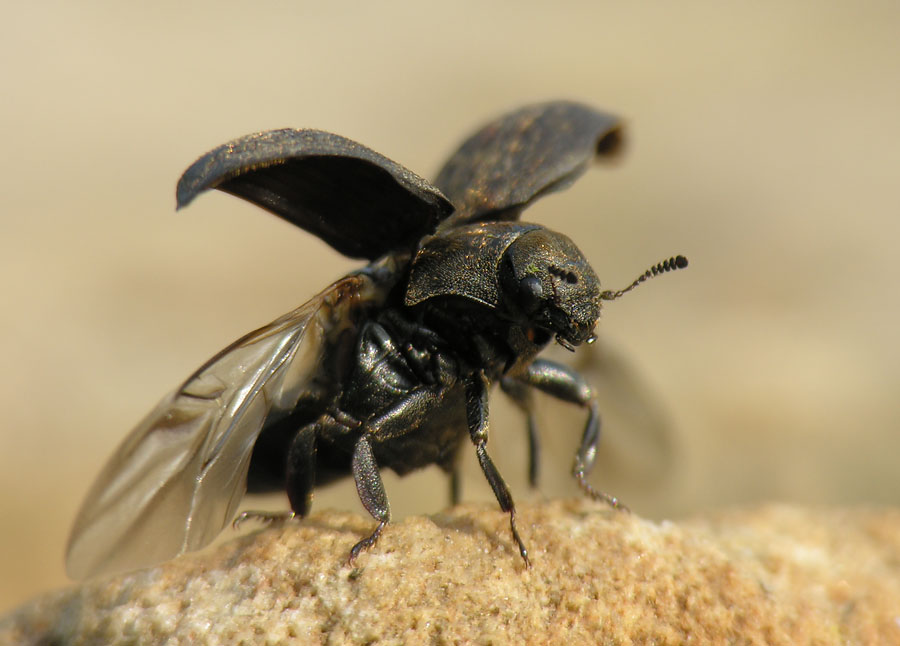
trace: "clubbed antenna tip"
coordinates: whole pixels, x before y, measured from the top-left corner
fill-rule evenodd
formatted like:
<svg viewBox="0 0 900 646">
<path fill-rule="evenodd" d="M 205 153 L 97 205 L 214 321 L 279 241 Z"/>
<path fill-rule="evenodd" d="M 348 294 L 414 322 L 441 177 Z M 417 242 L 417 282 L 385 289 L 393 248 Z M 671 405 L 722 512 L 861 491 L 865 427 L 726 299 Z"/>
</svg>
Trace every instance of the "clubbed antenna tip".
<svg viewBox="0 0 900 646">
<path fill-rule="evenodd" d="M 621 290 L 615 291 L 608 290 L 601 293 L 599 297 L 603 300 L 615 300 L 647 280 L 658 275 L 679 269 L 682 269 L 688 266 L 688 259 L 680 254 L 659 263 L 651 267 L 635 280 L 627 287 Z"/>
</svg>

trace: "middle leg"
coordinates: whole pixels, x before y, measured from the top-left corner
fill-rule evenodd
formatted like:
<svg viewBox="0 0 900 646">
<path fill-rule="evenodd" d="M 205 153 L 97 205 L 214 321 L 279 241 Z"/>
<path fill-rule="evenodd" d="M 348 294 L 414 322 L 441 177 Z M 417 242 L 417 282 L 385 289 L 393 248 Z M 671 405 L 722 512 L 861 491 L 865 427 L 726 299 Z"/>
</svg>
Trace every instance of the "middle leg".
<svg viewBox="0 0 900 646">
<path fill-rule="evenodd" d="M 503 511 L 509 513 L 511 532 L 526 566 L 531 566 L 527 550 L 517 530 L 515 506 L 509 489 L 487 452 L 486 448 L 488 437 L 488 388 L 487 379 L 483 372 L 477 372 L 466 379 L 466 407 L 467 421 L 471 439 L 475 446 L 479 463 Z"/>
</svg>

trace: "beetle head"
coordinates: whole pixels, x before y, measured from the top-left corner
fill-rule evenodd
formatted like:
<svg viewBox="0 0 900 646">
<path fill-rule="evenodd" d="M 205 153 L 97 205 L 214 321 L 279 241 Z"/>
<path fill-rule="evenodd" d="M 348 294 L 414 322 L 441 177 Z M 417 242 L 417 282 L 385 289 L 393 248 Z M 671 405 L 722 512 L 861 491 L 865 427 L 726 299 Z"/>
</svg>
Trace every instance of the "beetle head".
<svg viewBox="0 0 900 646">
<path fill-rule="evenodd" d="M 584 342 L 590 342 L 600 314 L 600 288 L 597 276 L 580 251 L 567 236 L 539 227 L 522 235 L 510 245 L 505 254 L 502 275 L 503 301 L 509 315 L 528 328 L 537 328 L 553 334 L 559 343 L 570 350 Z"/>
</svg>

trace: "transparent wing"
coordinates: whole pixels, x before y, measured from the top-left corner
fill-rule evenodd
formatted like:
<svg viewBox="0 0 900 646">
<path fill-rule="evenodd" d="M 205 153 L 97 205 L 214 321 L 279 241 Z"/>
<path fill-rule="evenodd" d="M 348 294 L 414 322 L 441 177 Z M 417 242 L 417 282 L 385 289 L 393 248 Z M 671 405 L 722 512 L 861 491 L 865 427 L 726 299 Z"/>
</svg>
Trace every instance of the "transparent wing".
<svg viewBox="0 0 900 646">
<path fill-rule="evenodd" d="M 233 194 L 261 207 L 312 233 L 346 256 L 373 260 L 391 251 L 413 248 L 421 237 L 434 231 L 439 222 L 453 211 L 453 207 L 437 188 L 399 164 L 354 141 L 338 135 L 311 129 L 281 129 L 247 135 L 220 146 L 200 158 L 186 170 L 178 184 L 176 195 L 179 208 L 185 206 L 204 190 L 216 189 Z"/>
<path fill-rule="evenodd" d="M 458 211 L 441 225 L 444 229 L 466 222 L 486 220 L 514 220 L 534 200 L 546 194 L 566 187 L 576 180 L 594 159 L 615 156 L 622 148 L 622 123 L 617 117 L 574 102 L 555 101 L 525 107 L 505 115 L 489 123 L 465 141 L 438 173 L 435 184 L 450 200 Z"/>
<path fill-rule="evenodd" d="M 356 323 L 361 306 L 376 295 L 373 281 L 361 273 L 340 280 L 303 306 L 235 342 L 204 365 L 177 390 L 165 398 L 127 437 L 97 478 L 78 515 L 67 547 L 66 570 L 75 579 L 152 565 L 208 544 L 234 516 L 244 492 L 252 448 L 267 419 L 291 412 L 313 373 L 329 340 Z"/>
</svg>

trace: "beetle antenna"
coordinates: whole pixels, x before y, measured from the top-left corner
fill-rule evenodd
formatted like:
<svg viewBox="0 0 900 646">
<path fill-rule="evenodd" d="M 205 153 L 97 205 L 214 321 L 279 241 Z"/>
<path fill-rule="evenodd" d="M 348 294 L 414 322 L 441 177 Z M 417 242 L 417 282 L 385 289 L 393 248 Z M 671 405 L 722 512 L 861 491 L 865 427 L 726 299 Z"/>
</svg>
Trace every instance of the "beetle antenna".
<svg viewBox="0 0 900 646">
<path fill-rule="evenodd" d="M 601 300 L 615 300 L 633 289 L 642 283 L 651 278 L 664 273 L 684 268 L 688 266 L 688 261 L 686 257 L 679 255 L 661 262 L 651 267 L 624 289 L 616 291 L 609 290 L 601 292 L 600 297 Z"/>
</svg>

